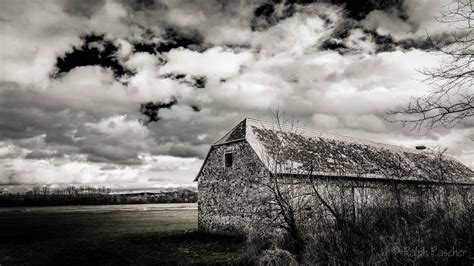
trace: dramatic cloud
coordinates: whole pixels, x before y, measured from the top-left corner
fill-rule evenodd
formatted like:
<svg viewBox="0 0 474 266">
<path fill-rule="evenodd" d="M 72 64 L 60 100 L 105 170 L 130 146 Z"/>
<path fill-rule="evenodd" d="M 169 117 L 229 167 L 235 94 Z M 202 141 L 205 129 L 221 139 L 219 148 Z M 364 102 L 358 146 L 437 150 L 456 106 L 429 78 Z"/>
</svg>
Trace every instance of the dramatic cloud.
<svg viewBox="0 0 474 266">
<path fill-rule="evenodd" d="M 114 45 L 111 41 L 105 40 L 103 35 L 86 35 L 81 38 L 83 42 L 82 46 L 79 48 L 73 48 L 73 52 L 67 52 L 64 56 L 59 58 L 56 64 L 57 70 L 54 76 L 58 76 L 63 73 L 66 73 L 77 67 L 83 66 L 98 65 L 102 67 L 111 69 L 115 76 L 119 78 L 126 74 L 131 75 L 132 73 L 121 65 L 117 58 L 119 54 L 118 52 L 119 48 Z"/>
<path fill-rule="evenodd" d="M 430 86 L 420 81 L 423 77 L 417 70 L 439 64 L 442 59 L 426 50 L 426 31 L 440 39 L 450 31 L 450 26 L 437 22 L 434 18 L 447 1 L 394 0 L 390 1 L 221 1 L 158 1 L 123 1 L 115 0 L 93 1 L 59 1 L 5 1 L 0 12 L 2 42 L 0 49 L 0 184 L 12 190 L 16 187 L 24 189 L 36 184 L 81 184 L 104 185 L 122 189 L 181 185 L 191 183 L 210 145 L 246 116 L 265 118 L 269 110 L 279 108 L 299 120 L 300 124 L 322 130 L 406 146 L 423 145 L 448 147 L 448 152 L 469 165 L 473 165 L 472 121 L 467 121 L 451 129 L 436 129 L 432 131 L 411 131 L 387 122 L 384 117 L 386 110 L 405 104 L 410 97 L 424 94 Z"/>
</svg>

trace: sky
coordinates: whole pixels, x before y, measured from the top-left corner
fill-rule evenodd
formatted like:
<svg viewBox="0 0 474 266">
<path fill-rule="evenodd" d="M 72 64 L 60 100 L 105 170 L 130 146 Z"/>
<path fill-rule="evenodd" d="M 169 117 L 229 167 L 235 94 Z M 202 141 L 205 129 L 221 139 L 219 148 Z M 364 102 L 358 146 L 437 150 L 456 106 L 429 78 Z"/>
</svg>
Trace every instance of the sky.
<svg viewBox="0 0 474 266">
<path fill-rule="evenodd" d="M 431 85 L 423 82 L 419 69 L 438 66 L 444 58 L 432 52 L 426 44 L 426 33 L 438 38 L 452 31 L 454 26 L 438 22 L 435 18 L 447 3 L 443 0 L 346 1 L 342 0 L 313 1 L 305 0 L 270 1 L 182 0 L 152 0 L 132 1 L 110 0 L 28 0 L 1 0 L 0 8 L 0 189 L 11 191 L 26 191 L 33 186 L 46 184 L 53 188 L 69 185 L 107 186 L 119 190 L 134 190 L 195 185 L 192 181 L 197 173 L 210 146 L 245 117 L 268 118 L 270 111 L 278 108 L 298 120 L 300 125 L 324 131 L 409 147 L 420 145 L 447 147 L 447 152 L 472 168 L 474 164 L 473 121 L 465 121 L 448 128 L 412 130 L 387 121 L 386 112 L 407 104 L 411 97 L 425 95 Z"/>
</svg>

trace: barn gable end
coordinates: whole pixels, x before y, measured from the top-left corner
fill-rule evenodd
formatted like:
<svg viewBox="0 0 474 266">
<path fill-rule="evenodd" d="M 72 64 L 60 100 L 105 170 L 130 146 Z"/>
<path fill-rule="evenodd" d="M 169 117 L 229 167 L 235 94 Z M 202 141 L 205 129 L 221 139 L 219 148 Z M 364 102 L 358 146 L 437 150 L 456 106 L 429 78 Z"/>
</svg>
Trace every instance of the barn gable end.
<svg viewBox="0 0 474 266">
<path fill-rule="evenodd" d="M 233 141 L 218 145 L 213 145 L 201 170 L 198 181 L 199 194 L 198 203 L 198 227 L 200 231 L 227 233 L 231 234 L 243 232 L 255 207 L 254 203 L 259 201 L 258 197 L 261 195 L 257 181 L 265 177 L 268 173 L 265 167 L 260 161 L 250 145 L 245 140 Z M 232 154 L 232 166 L 225 166 L 225 154 Z"/>
</svg>

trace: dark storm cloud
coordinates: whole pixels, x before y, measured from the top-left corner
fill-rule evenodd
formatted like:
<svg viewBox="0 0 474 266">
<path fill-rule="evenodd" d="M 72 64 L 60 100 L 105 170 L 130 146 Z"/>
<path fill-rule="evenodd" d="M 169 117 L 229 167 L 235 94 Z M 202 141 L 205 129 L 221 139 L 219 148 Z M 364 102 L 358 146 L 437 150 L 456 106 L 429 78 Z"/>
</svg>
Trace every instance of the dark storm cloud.
<svg viewBox="0 0 474 266">
<path fill-rule="evenodd" d="M 279 1 L 275 1 L 271 2 L 267 2 L 260 5 L 256 7 L 253 13 L 253 17 L 251 23 L 251 30 L 256 31 L 264 30 L 276 24 L 283 19 L 287 18 L 293 15 L 295 11 L 295 8 L 293 4 L 287 2 L 287 3 L 283 4 Z"/>
<path fill-rule="evenodd" d="M 395 10 L 399 12 L 401 17 L 405 17 L 404 12 L 403 6 L 404 0 L 382 0 L 384 1 L 376 0 L 329 0 L 329 2 L 336 5 L 342 5 L 347 12 L 348 16 L 353 19 L 360 20 L 366 17 L 366 15 L 375 10 Z M 301 2 L 305 2 L 304 0 Z M 295 1 L 298 2 L 298 0 Z"/>
<path fill-rule="evenodd" d="M 367 35 L 363 37 L 362 36 L 361 41 L 368 41 L 369 38 L 376 46 L 375 53 L 384 52 L 392 52 L 398 50 L 408 50 L 412 49 L 429 50 L 434 48 L 428 41 L 427 37 L 422 36 L 404 39 L 396 41 L 394 38 L 389 35 L 382 35 L 373 30 L 361 29 Z M 350 27 L 341 30 L 321 43 L 319 49 L 336 51 L 342 55 L 350 53 L 359 52 L 353 48 L 347 46 L 347 42 L 352 29 L 358 29 L 358 27 Z M 437 36 L 433 37 L 437 39 Z"/>
<path fill-rule="evenodd" d="M 351 19 L 344 19 L 341 23 L 337 24 L 330 37 L 325 40 L 320 44 L 319 49 L 324 50 L 329 50 L 338 51 L 340 54 L 344 54 L 352 50 L 345 44 L 345 40 L 350 36 L 351 30 L 355 29 L 360 28 L 360 24 L 357 20 Z"/>
<path fill-rule="evenodd" d="M 378 0 L 293 0 L 281 1 L 277 0 L 272 3 L 277 3 L 283 2 L 285 6 L 304 5 L 315 3 L 329 3 L 334 5 L 341 6 L 346 10 L 348 17 L 358 20 L 362 19 L 373 10 L 396 10 L 400 12 L 400 16 L 405 16 L 403 6 L 404 0 L 386 0 L 382 1 Z M 268 10 L 264 13 L 270 14 L 271 7 L 267 7 L 262 10 Z M 270 4 L 270 2 L 266 5 Z"/>
<path fill-rule="evenodd" d="M 190 107 L 194 110 L 192 111 L 199 112 L 201 111 L 201 107 L 196 105 L 190 105 Z"/>
<path fill-rule="evenodd" d="M 201 89 L 201 88 L 205 88 L 207 81 L 207 77 L 203 76 L 192 76 L 191 78 L 191 82 L 189 84 L 194 87 Z"/>
<path fill-rule="evenodd" d="M 169 102 L 150 102 L 141 104 L 140 110 L 140 114 L 141 113 L 147 117 L 147 120 L 144 121 L 145 126 L 146 125 L 152 122 L 156 122 L 160 120 L 159 113 L 160 109 L 168 109 L 172 107 L 174 105 L 178 103 L 177 99 L 173 97 Z"/>
<path fill-rule="evenodd" d="M 201 89 L 206 88 L 207 78 L 206 76 L 197 76 L 184 74 L 174 73 L 170 73 L 160 76 L 163 78 L 167 78 L 178 81 L 178 82 L 183 83 L 196 88 Z"/>
<path fill-rule="evenodd" d="M 342 7 L 346 18 L 337 25 L 330 37 L 321 43 L 319 48 L 323 50 L 333 50 L 342 54 L 358 52 L 346 45 L 347 38 L 350 36 L 351 30 L 360 29 L 373 38 L 374 43 L 377 45 L 376 52 L 380 52 L 393 51 L 397 49 L 430 49 L 425 36 L 407 38 L 400 40 L 395 40 L 391 35 L 382 35 L 373 30 L 365 28 L 361 23 L 370 13 L 374 11 L 385 12 L 393 15 L 408 24 L 415 32 L 419 25 L 408 17 L 406 5 L 404 6 L 405 0 L 394 0 L 384 1 L 372 0 L 368 1 L 364 0 L 299 0 L 290 0 L 288 1 L 268 1 L 255 8 L 251 24 L 252 30 L 264 30 L 276 24 L 281 20 L 292 16 L 297 10 L 297 6 L 303 6 L 315 3 L 330 3 Z M 328 19 L 323 15 L 319 15 L 323 19 Z"/>
<path fill-rule="evenodd" d="M 373 40 L 377 45 L 377 52 L 387 52 L 394 51 L 398 49 L 406 50 L 413 49 L 428 50 L 434 48 L 428 41 L 426 37 L 421 37 L 409 38 L 396 41 L 389 35 L 383 35 L 376 33 L 378 32 L 366 30 L 366 33 L 372 36 Z"/>
<path fill-rule="evenodd" d="M 278 23 L 280 21 L 293 15 L 297 10 L 296 6 L 298 5 L 303 6 L 315 3 L 328 3 L 343 7 L 347 16 L 348 17 L 359 21 L 363 19 L 371 12 L 375 10 L 385 10 L 396 11 L 400 17 L 406 19 L 406 16 L 404 12 L 403 4 L 404 0 L 388 0 L 384 1 L 376 0 L 286 0 L 276 0 L 274 1 L 267 1 L 257 6 L 254 10 L 251 26 L 252 30 L 263 30 Z"/>
<path fill-rule="evenodd" d="M 121 2 L 125 5 L 131 8 L 131 10 L 136 11 L 140 11 L 152 9 L 158 9 L 165 10 L 167 9 L 167 5 L 158 0 L 122 0 Z"/>
<path fill-rule="evenodd" d="M 161 53 L 168 52 L 173 49 L 181 47 L 197 51 L 202 51 L 204 50 L 202 37 L 195 31 L 191 31 L 185 32 L 175 28 L 169 26 L 165 28 L 165 32 L 161 37 L 159 42 L 138 42 L 134 43 L 134 50 L 137 52 L 146 52 L 152 54 L 156 54 Z M 150 40 L 156 39 L 153 33 L 149 29 L 145 35 L 145 40 Z"/>
<path fill-rule="evenodd" d="M 53 75 L 55 77 L 59 77 L 63 74 L 68 72 L 77 67 L 84 66 L 93 66 L 95 65 L 111 69 L 117 78 L 125 75 L 129 75 L 133 74 L 130 70 L 126 69 L 119 61 L 117 53 L 118 53 L 118 48 L 110 41 L 105 39 L 104 35 L 88 34 L 81 37 L 83 43 L 80 48 L 74 47 L 73 50 L 58 58 L 56 64 L 56 70 Z"/>
</svg>

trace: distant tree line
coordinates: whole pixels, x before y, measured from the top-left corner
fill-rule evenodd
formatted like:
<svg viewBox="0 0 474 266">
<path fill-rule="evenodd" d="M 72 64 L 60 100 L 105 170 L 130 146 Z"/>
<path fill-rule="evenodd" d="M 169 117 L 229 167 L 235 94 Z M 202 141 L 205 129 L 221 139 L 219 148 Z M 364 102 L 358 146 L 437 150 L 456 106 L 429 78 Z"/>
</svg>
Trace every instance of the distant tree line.
<svg viewBox="0 0 474 266">
<path fill-rule="evenodd" d="M 188 203 L 197 202 L 197 192 L 187 189 L 179 189 L 175 191 L 155 192 L 123 193 L 113 193 L 111 189 L 106 187 L 102 187 L 80 186 L 81 187 L 70 186 L 59 189 L 52 189 L 47 186 L 35 186 L 32 190 L 23 194 L 4 192 L 0 193 L 0 206 L 53 206 L 76 205 L 100 205 L 123 204 L 137 204 L 160 203 Z"/>
</svg>

